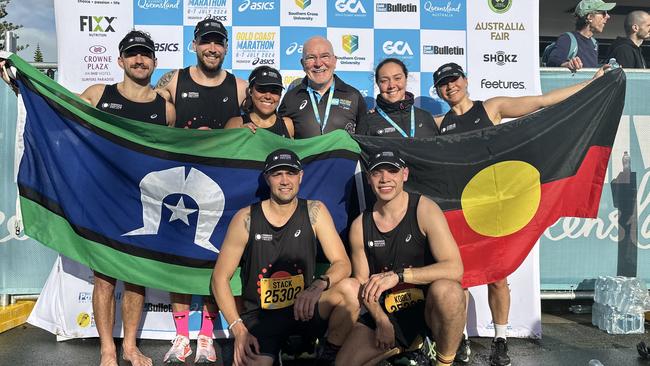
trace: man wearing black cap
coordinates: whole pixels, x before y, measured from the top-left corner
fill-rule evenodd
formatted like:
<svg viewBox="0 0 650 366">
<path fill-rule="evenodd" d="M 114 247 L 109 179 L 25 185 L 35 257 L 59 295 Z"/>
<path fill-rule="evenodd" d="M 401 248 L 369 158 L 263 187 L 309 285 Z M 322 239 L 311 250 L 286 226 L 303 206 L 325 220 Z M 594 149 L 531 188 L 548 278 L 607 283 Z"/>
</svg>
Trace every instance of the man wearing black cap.
<svg viewBox="0 0 650 366">
<path fill-rule="evenodd" d="M 246 91 L 246 82 L 223 69 L 222 65 L 228 50 L 228 34 L 226 29 L 220 21 L 210 18 L 206 18 L 198 23 L 194 30 L 193 50 L 197 53 L 197 64 L 183 69 L 171 71 L 163 75 L 155 87 L 166 92 L 176 107 L 177 117 L 175 126 L 182 128 L 205 129 L 216 129 L 223 128 L 230 117 L 240 116 L 240 104 L 244 100 Z"/>
<path fill-rule="evenodd" d="M 439 128 L 441 135 L 454 134 L 471 131 L 493 126 L 501 123 L 503 118 L 518 118 L 549 106 L 559 103 L 577 92 L 602 75 L 610 65 L 605 65 L 597 71 L 592 79 L 567 87 L 554 90 L 539 96 L 505 97 L 495 97 L 482 101 L 472 101 L 467 93 L 468 81 L 462 67 L 454 63 L 448 63 L 439 67 L 433 75 L 434 85 L 439 96 L 450 106 L 451 110 L 444 115 L 434 117 L 435 121 Z M 495 333 L 490 360 L 492 366 L 503 366 L 510 365 L 510 359 L 507 352 L 506 334 L 510 304 L 510 293 L 506 278 L 488 285 L 488 300 L 495 327 Z M 470 351 L 466 331 L 458 351 L 457 360 L 461 362 L 468 362 Z"/>
<path fill-rule="evenodd" d="M 463 267 L 459 251 L 442 212 L 436 203 L 425 197 L 405 192 L 403 188 L 409 174 L 406 164 L 396 151 L 382 151 L 369 158 L 367 180 L 377 198 L 375 205 L 355 219 L 350 228 L 350 240 L 353 275 L 362 285 L 361 297 L 368 312 L 361 316 L 338 355 L 336 363 L 342 365 L 356 365 L 375 364 L 394 353 L 396 347 L 402 350 L 409 349 L 419 339 L 423 339 L 430 330 L 436 342 L 436 355 L 437 365 L 450 365 L 461 337 L 465 318 L 465 301 L 460 283 L 463 273 Z"/>
<path fill-rule="evenodd" d="M 113 85 L 95 84 L 86 89 L 80 96 L 83 100 L 109 113 L 139 121 L 156 124 L 172 126 L 175 120 L 174 106 L 150 87 L 151 76 L 156 66 L 154 43 L 148 34 L 135 30 L 128 33 L 119 44 L 119 53 L 118 64 L 124 71 L 124 80 Z M 93 308 L 94 317 L 101 344 L 101 366 L 118 366 L 116 348 L 113 339 L 114 313 L 115 303 L 114 292 L 116 280 L 100 273 L 94 271 Z M 122 301 L 122 316 L 124 329 L 123 352 L 122 357 L 136 366 L 152 366 L 152 360 L 141 353 L 136 345 L 136 335 L 142 312 L 145 291 L 144 287 L 124 282 L 125 289 Z"/>
<path fill-rule="evenodd" d="M 303 174 L 301 162 L 292 151 L 281 149 L 273 152 L 267 157 L 263 175 L 270 189 L 270 198 L 240 210 L 230 222 L 212 277 L 212 288 L 217 302 L 235 338 L 234 365 L 272 365 L 277 358 L 282 344 L 290 334 L 298 333 L 321 336 L 330 325 L 325 347 L 326 351 L 321 354 L 321 359 L 332 361 L 354 323 L 359 309 L 357 297 L 359 284 L 349 277 L 351 270 L 350 262 L 329 212 L 322 202 L 297 198 Z M 241 265 L 243 311 L 239 313 L 229 284 L 236 268 Z M 323 275 L 314 279 L 318 243 L 331 265 Z"/>
</svg>

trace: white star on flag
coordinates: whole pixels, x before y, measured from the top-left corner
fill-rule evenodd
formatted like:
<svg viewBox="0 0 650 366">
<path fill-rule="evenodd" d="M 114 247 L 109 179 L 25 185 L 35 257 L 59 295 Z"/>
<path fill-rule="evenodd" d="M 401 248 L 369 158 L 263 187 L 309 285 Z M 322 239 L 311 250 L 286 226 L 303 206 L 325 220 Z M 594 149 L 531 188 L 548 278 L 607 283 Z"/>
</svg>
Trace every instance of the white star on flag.
<svg viewBox="0 0 650 366">
<path fill-rule="evenodd" d="M 165 203 L 165 206 L 173 212 L 169 220 L 170 223 L 175 220 L 179 220 L 179 219 L 189 226 L 188 216 L 198 210 L 195 209 L 190 209 L 186 208 L 184 204 L 183 197 L 181 196 L 176 206 L 168 205 L 170 204 Z"/>
</svg>

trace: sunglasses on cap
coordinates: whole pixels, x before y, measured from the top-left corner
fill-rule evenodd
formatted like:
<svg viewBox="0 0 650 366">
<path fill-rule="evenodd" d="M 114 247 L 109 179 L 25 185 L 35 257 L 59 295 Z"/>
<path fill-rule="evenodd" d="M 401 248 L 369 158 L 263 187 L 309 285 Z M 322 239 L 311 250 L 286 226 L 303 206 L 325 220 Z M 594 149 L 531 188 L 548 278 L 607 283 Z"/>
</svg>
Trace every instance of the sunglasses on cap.
<svg viewBox="0 0 650 366">
<path fill-rule="evenodd" d="M 254 89 L 259 93 L 270 93 L 278 95 L 282 95 L 282 87 L 275 85 L 254 85 Z"/>
</svg>

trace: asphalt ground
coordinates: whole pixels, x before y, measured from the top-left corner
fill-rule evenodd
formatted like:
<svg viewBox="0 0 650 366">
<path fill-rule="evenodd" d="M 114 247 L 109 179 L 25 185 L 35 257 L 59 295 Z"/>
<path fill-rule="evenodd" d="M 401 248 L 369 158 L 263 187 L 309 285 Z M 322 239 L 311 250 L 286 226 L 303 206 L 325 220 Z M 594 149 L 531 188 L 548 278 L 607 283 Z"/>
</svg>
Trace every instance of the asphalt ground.
<svg viewBox="0 0 650 366">
<path fill-rule="evenodd" d="M 650 361 L 640 358 L 635 347 L 641 340 L 650 345 L 650 323 L 646 322 L 646 334 L 624 335 L 610 335 L 592 326 L 590 314 L 572 314 L 567 311 L 569 303 L 554 301 L 547 302 L 542 317 L 543 335 L 542 339 L 508 339 L 509 351 L 512 361 L 512 365 L 529 366 L 552 365 L 587 366 L 590 360 L 596 359 L 606 366 L 650 366 Z M 55 335 L 27 324 L 0 334 L 0 365 L 60 366 L 75 365 L 99 365 L 99 342 L 98 338 L 86 339 L 78 339 L 57 343 Z M 489 365 L 491 338 L 479 338 L 471 337 L 472 356 L 468 365 Z M 171 345 L 168 341 L 142 340 L 139 348 L 146 354 L 154 358 L 154 365 L 162 365 L 162 358 Z M 232 342 L 220 340 L 217 345 L 219 357 L 218 365 L 229 365 L 227 354 L 232 348 Z M 296 366 L 313 364 L 310 360 L 284 361 L 284 365 Z M 189 360 L 185 365 L 193 365 L 193 358 Z M 129 365 L 125 361 L 119 365 Z"/>
</svg>

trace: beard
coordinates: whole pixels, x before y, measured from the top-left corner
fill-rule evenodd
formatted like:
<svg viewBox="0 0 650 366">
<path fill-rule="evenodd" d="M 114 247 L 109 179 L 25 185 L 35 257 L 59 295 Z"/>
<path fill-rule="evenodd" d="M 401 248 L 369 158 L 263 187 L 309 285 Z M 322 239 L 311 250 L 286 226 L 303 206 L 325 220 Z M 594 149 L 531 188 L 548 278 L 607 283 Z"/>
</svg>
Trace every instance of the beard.
<svg viewBox="0 0 650 366">
<path fill-rule="evenodd" d="M 125 68 L 124 71 L 126 76 L 132 80 L 140 84 L 149 84 L 151 80 L 151 77 L 153 73 L 153 69 L 148 69 L 146 74 L 143 76 L 137 75 L 133 72 L 132 68 Z"/>
<path fill-rule="evenodd" d="M 221 55 L 219 63 L 215 66 L 212 66 L 205 63 L 203 57 L 197 54 L 197 66 L 202 70 L 205 72 L 210 73 L 214 73 L 219 72 L 222 68 L 223 63 L 225 59 L 224 58 L 225 55 Z"/>
</svg>

